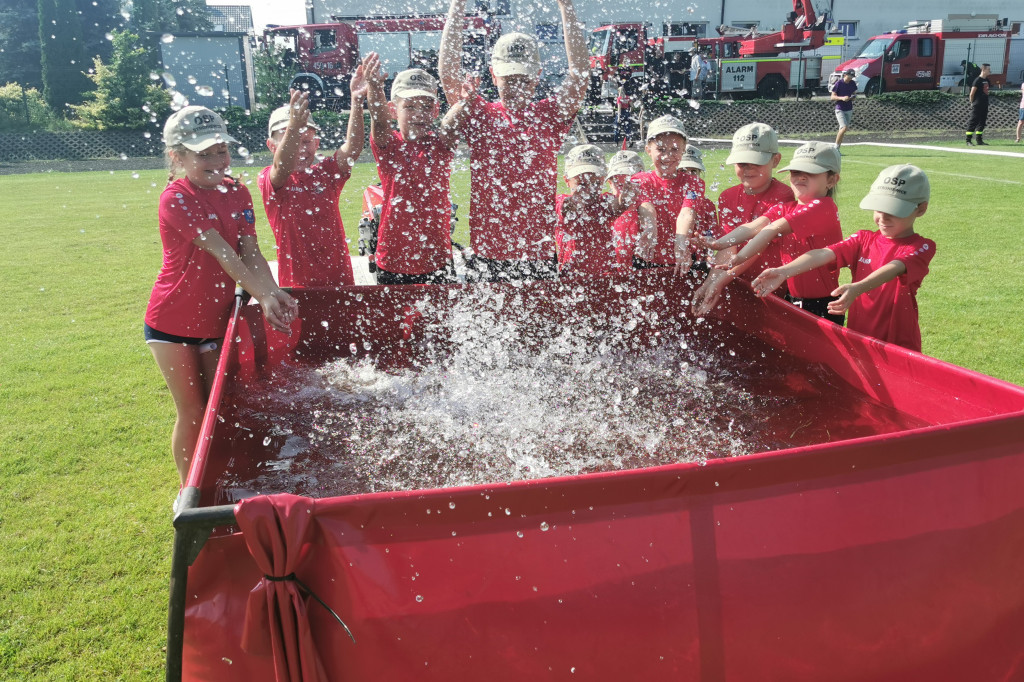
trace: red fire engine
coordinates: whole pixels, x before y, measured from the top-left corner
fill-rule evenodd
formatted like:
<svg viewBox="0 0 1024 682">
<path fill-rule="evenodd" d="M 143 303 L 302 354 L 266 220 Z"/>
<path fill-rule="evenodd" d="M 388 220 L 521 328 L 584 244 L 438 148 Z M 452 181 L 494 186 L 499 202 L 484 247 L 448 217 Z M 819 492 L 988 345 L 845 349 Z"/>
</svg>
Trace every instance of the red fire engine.
<svg viewBox="0 0 1024 682">
<path fill-rule="evenodd" d="M 364 54 L 378 52 L 390 77 L 407 68 L 423 68 L 436 74 L 437 55 L 445 19 L 444 15 L 384 15 L 369 17 L 331 16 L 332 23 L 271 27 L 264 34 L 265 43 L 284 50 L 285 57 L 296 72 L 291 86 L 310 91 L 312 99 L 318 103 L 328 100 L 349 98 L 348 81 Z M 468 16 L 464 33 L 467 68 L 480 71 L 488 49 L 501 33 L 500 23 L 490 17 Z"/>
<path fill-rule="evenodd" d="M 900 30 L 872 37 L 856 57 L 839 65 L 830 78 L 830 84 L 838 80 L 844 70 L 853 69 L 859 89 L 869 96 L 885 91 L 900 91 L 957 87 L 962 85 L 968 65 L 989 63 L 991 67 L 991 83 L 998 85 L 1005 83 L 1010 46 L 1011 33 L 1007 28 L 1008 21 L 995 15 L 949 15 L 946 19 L 915 22 Z"/>
<path fill-rule="evenodd" d="M 692 49 L 701 49 L 712 64 L 704 91 L 777 100 L 790 89 L 819 87 L 821 83 L 821 55 L 813 52 L 826 43 L 824 21 L 818 18 L 810 2 L 793 0 L 793 10 L 780 31 L 764 34 L 751 30 L 738 33 L 728 27 L 719 27 L 720 37 L 706 38 L 690 35 L 652 35 L 652 25 L 644 23 L 620 23 L 601 26 L 592 31 L 589 42 L 592 79 L 590 91 L 592 98 L 606 99 L 615 95 L 614 77 L 643 86 L 648 93 L 681 94 L 690 88 L 689 73 Z"/>
</svg>

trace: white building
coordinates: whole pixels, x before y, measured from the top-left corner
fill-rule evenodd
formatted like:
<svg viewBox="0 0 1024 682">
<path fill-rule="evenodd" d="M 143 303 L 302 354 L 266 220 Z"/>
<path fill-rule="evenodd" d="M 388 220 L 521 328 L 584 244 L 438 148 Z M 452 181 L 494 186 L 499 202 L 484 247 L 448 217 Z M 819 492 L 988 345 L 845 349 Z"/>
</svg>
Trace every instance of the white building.
<svg viewBox="0 0 1024 682">
<path fill-rule="evenodd" d="M 1015 36 L 1008 77 L 1013 82 L 1024 81 L 1024 2 L 1016 0 L 907 0 L 899 4 L 887 0 L 812 0 L 818 15 L 828 15 L 832 27 L 845 35 L 844 56 L 853 56 L 871 36 L 904 26 L 912 21 L 944 18 L 951 14 L 993 14 L 1006 19 Z M 755 27 L 764 32 L 770 32 L 779 28 L 793 8 L 792 2 L 778 0 L 576 0 L 577 14 L 589 30 L 607 23 L 646 21 L 657 27 L 674 26 L 677 30 L 687 23 L 686 30 L 709 36 L 717 36 L 717 26 Z M 472 12 L 490 8 L 501 22 L 504 31 L 519 30 L 537 35 L 545 42 L 560 43 L 560 18 L 556 0 L 466 0 L 467 11 Z M 331 15 L 361 15 L 415 13 L 445 14 L 449 5 L 445 0 L 313 0 L 308 19 L 310 23 L 330 21 Z M 551 52 L 556 55 L 560 52 L 553 44 Z"/>
</svg>

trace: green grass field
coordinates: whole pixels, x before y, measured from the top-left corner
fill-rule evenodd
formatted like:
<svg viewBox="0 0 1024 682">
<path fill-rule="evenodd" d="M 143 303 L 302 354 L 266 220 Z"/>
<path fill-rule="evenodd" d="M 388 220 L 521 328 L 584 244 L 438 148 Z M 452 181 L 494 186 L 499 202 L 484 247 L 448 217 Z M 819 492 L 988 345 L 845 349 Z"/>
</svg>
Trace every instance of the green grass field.
<svg viewBox="0 0 1024 682">
<path fill-rule="evenodd" d="M 168 448 L 174 406 L 141 336 L 142 315 L 162 257 L 155 211 L 166 173 L 124 171 L 109 173 L 41 174 L 0 177 L 0 264 L 0 300 L 6 301 L 0 320 L 0 622 L 0 678 L 16 680 L 154 680 L 163 676 L 167 591 L 172 535 L 170 519 L 177 478 Z M 929 172 L 933 189 L 931 208 L 918 223 L 918 232 L 937 241 L 937 254 L 919 296 L 925 353 L 1017 384 L 1024 384 L 1024 314 L 1020 204 L 1024 159 L 959 154 L 950 152 L 847 146 L 838 201 L 845 233 L 872 226 L 869 213 L 857 206 L 878 171 L 891 163 L 914 162 Z M 354 247 L 362 188 L 377 178 L 372 164 L 359 164 L 342 197 L 343 217 Z M 454 200 L 461 205 L 458 241 L 467 244 L 468 174 L 465 161 L 453 177 Z M 709 196 L 734 183 L 731 169 L 723 169 L 724 150 L 707 153 Z M 260 209 L 257 225 L 265 255 L 274 256 L 272 236 Z M 255 168 L 244 167 L 256 196 Z"/>
</svg>

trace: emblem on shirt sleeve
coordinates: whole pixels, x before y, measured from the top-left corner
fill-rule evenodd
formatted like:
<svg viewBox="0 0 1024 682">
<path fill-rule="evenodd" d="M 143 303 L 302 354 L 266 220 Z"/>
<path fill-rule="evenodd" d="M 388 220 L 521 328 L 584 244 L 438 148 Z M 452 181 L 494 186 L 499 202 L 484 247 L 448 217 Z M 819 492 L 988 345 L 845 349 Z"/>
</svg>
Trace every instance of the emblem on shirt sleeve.
<svg viewBox="0 0 1024 682">
<path fill-rule="evenodd" d="M 245 220 L 248 224 L 255 224 L 255 215 L 253 209 L 245 209 L 243 212 L 243 216 Z"/>
</svg>

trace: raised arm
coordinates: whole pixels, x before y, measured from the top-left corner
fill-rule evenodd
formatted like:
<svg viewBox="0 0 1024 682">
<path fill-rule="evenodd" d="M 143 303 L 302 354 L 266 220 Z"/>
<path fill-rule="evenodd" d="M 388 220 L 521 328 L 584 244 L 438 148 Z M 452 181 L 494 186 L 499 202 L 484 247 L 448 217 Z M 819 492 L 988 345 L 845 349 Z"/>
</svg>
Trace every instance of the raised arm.
<svg viewBox="0 0 1024 682">
<path fill-rule="evenodd" d="M 365 76 L 367 63 L 371 57 L 379 63 L 379 58 L 375 53 L 371 53 L 357 68 L 353 74 L 350 81 L 351 102 L 349 119 L 345 141 L 334 154 L 336 161 L 342 165 L 346 164 L 351 165 L 357 161 L 364 147 L 365 130 L 363 116 L 363 102 L 368 90 L 368 83 Z"/>
<path fill-rule="evenodd" d="M 802 254 L 786 265 L 776 268 L 767 268 L 753 280 L 752 285 L 755 295 L 759 297 L 764 297 L 769 295 L 791 277 L 802 274 L 829 264 L 835 261 L 835 253 L 829 249 L 813 249 Z M 834 291 L 832 295 L 838 295 Z"/>
<path fill-rule="evenodd" d="M 440 123 L 438 134 L 449 146 L 454 148 L 457 143 L 459 130 L 468 113 L 466 101 L 478 90 L 480 83 L 480 77 L 467 76 L 460 89 L 460 100 L 450 107 Z"/>
<path fill-rule="evenodd" d="M 289 121 L 281 139 L 276 148 L 269 176 L 271 184 L 275 190 L 281 189 L 298 166 L 298 155 L 302 132 L 308 124 L 310 114 L 309 110 L 308 93 L 292 88 L 289 99 Z"/>
<path fill-rule="evenodd" d="M 584 102 L 589 82 L 589 56 L 582 28 L 583 24 L 578 20 L 572 0 L 558 0 L 562 21 L 568 68 L 566 76 L 556 93 L 555 98 L 564 119 L 569 120 L 575 117 Z M 459 1 L 453 0 L 453 4 Z"/>
<path fill-rule="evenodd" d="M 442 88 L 449 106 L 454 106 L 460 99 L 461 84 L 464 80 L 462 71 L 463 34 L 465 23 L 465 0 L 452 0 L 449 9 L 442 34 L 438 62 L 438 68 Z"/>
<path fill-rule="evenodd" d="M 381 71 L 378 57 L 374 69 L 366 69 L 364 73 L 368 85 L 367 96 L 370 119 L 370 135 L 373 142 L 380 150 L 385 148 L 391 143 L 391 136 L 390 113 L 384 88 L 385 74 Z M 377 58 L 376 53 L 372 53 L 364 59 L 364 67 L 369 67 L 371 58 Z"/>
<path fill-rule="evenodd" d="M 841 285 L 830 294 L 834 296 L 839 296 L 838 300 L 832 301 L 828 304 L 828 311 L 833 314 L 842 314 L 846 312 L 858 296 L 886 283 L 898 277 L 907 271 L 905 264 L 898 260 L 893 260 L 861 280 L 850 284 Z"/>
</svg>

